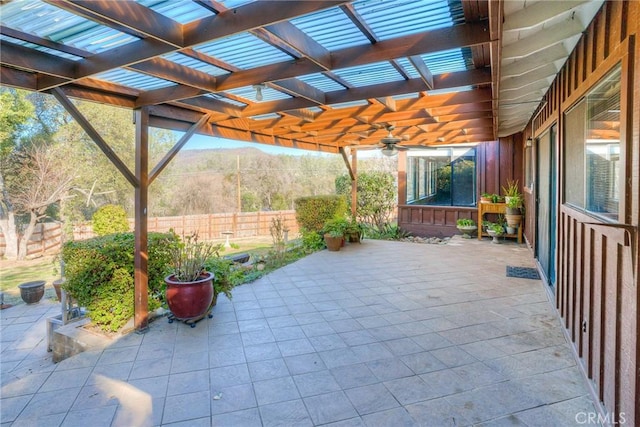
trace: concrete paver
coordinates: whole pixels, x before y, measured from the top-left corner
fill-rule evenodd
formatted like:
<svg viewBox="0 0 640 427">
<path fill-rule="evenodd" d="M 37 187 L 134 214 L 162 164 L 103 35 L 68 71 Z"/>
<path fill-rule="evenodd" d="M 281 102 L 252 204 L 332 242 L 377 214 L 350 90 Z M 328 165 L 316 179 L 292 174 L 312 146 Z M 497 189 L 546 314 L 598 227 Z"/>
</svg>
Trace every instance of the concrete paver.
<svg viewBox="0 0 640 427">
<path fill-rule="evenodd" d="M 46 300 L 34 305 L 18 305 L 1 311 L 1 426 L 72 426 L 86 424 L 112 426 L 299 426 L 328 425 L 355 426 L 439 426 L 492 425 L 561 426 L 579 425 L 577 414 L 596 411 L 541 280 L 506 278 L 506 265 L 533 266 L 532 254 L 524 246 L 454 238 L 446 246 L 369 240 L 343 248 L 340 252 L 321 251 L 235 290 L 233 300 L 221 297 L 211 319 L 204 319 L 195 327 L 159 318 L 145 334 L 131 334 L 103 350 L 85 352 L 54 365 L 46 348 L 46 318 L 59 314 L 59 305 Z"/>
</svg>

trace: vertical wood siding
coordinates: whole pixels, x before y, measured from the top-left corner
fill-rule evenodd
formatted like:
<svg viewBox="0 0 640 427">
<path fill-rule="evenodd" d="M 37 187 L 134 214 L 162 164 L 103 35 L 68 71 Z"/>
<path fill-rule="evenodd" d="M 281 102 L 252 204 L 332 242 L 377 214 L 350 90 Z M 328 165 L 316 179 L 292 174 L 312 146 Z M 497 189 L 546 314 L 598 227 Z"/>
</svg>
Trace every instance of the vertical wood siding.
<svg viewBox="0 0 640 427">
<path fill-rule="evenodd" d="M 529 130 L 537 137 L 555 123 L 559 123 L 559 192 L 556 305 L 570 337 L 611 423 L 616 424 L 624 420 L 624 425 L 640 425 L 640 351 L 638 305 L 640 299 L 638 229 L 640 222 L 640 53 L 637 37 L 640 26 L 640 1 L 608 1 L 587 29 L 570 57 L 545 96 L 546 101 L 535 115 Z M 625 223 L 604 223 L 596 218 L 562 203 L 563 173 L 563 113 L 582 97 L 620 61 L 623 65 L 622 97 L 621 144 L 625 157 L 621 156 L 621 171 L 625 178 L 622 183 L 625 196 L 619 204 Z M 527 201 L 528 213 L 534 200 L 533 195 Z"/>
</svg>

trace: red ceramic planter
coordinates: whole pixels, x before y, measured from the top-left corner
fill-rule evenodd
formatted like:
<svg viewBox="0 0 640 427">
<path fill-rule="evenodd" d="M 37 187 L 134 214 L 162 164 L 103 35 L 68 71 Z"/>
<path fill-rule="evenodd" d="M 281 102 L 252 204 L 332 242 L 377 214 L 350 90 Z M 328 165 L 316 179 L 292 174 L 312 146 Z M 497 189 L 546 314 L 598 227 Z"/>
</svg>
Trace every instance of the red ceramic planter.
<svg viewBox="0 0 640 427">
<path fill-rule="evenodd" d="M 201 318 L 206 314 L 212 303 L 214 291 L 213 288 L 213 282 L 214 274 L 209 272 L 202 275 L 200 279 L 194 282 L 181 282 L 174 280 L 174 275 L 170 275 L 165 278 L 166 286 L 166 298 L 170 311 L 176 319 L 183 320 L 191 320 Z"/>
</svg>

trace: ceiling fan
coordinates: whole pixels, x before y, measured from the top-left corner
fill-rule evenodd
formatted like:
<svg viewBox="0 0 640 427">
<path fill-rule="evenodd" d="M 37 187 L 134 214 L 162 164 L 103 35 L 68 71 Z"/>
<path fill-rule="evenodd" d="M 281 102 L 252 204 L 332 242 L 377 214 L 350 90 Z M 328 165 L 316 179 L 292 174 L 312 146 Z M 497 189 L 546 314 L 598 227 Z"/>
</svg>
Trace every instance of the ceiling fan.
<svg viewBox="0 0 640 427">
<path fill-rule="evenodd" d="M 397 155 L 399 151 L 404 151 L 409 149 L 402 146 L 396 145 L 404 140 L 408 140 L 408 135 L 404 137 L 397 137 L 392 134 L 392 130 L 396 127 L 392 125 L 388 125 L 386 128 L 388 132 L 388 135 L 380 140 L 379 146 L 383 155 L 391 157 Z"/>
</svg>

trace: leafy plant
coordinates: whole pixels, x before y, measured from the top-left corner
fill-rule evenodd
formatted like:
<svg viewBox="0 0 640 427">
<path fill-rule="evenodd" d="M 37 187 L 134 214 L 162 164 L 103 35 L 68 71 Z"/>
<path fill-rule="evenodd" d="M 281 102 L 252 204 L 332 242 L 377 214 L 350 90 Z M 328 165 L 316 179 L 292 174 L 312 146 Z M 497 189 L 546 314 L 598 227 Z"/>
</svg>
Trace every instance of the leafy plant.
<svg viewBox="0 0 640 427">
<path fill-rule="evenodd" d="M 237 285 L 243 282 L 244 278 L 243 274 L 240 268 L 238 268 L 232 260 L 221 257 L 217 254 L 210 257 L 204 263 L 205 270 L 214 273 L 213 285 L 215 294 L 224 293 L 230 300 L 232 297 L 232 289 Z"/>
<path fill-rule="evenodd" d="M 343 217 L 335 217 L 326 221 L 323 226 L 322 231 L 325 233 L 329 234 L 333 237 L 339 237 L 344 235 L 345 231 L 349 225 L 349 222 Z"/>
<path fill-rule="evenodd" d="M 499 203 L 503 200 L 501 196 L 497 194 L 492 194 L 491 197 L 492 203 Z"/>
<path fill-rule="evenodd" d="M 385 240 L 397 240 L 411 236 L 410 233 L 403 230 L 396 224 L 386 224 L 381 227 L 366 227 L 365 233 L 368 237 L 372 239 Z"/>
<path fill-rule="evenodd" d="M 88 315 L 97 326 L 106 331 L 117 331 L 134 315 L 134 233 L 116 233 L 81 241 L 69 241 L 63 246 L 62 257 L 65 263 L 65 274 L 66 280 L 62 286 L 79 305 L 87 308 Z M 174 234 L 148 233 L 148 283 L 149 309 L 153 310 L 161 305 L 164 296 L 166 268 L 170 258 L 169 248 L 176 238 Z"/>
<path fill-rule="evenodd" d="M 110 204 L 109 205 L 105 205 L 100 208 L 93 214 L 92 221 L 92 228 L 95 234 L 99 236 L 115 233 L 120 233 L 129 231 L 129 225 L 126 214 L 125 209 L 121 206 Z"/>
<path fill-rule="evenodd" d="M 465 218 L 461 218 L 457 220 L 457 226 L 464 227 L 471 227 L 476 225 L 475 221 L 472 219 Z"/>
<path fill-rule="evenodd" d="M 509 200 L 507 202 L 507 207 L 511 208 L 516 209 L 521 207 L 523 202 L 521 195 L 517 194 L 519 195 L 510 196 Z"/>
<path fill-rule="evenodd" d="M 318 232 L 312 231 L 302 230 L 301 233 L 302 246 L 303 250 L 307 253 L 311 253 L 323 249 L 325 245 L 323 238 Z"/>
<path fill-rule="evenodd" d="M 223 245 L 204 242 L 199 242 L 197 233 L 185 237 L 183 237 L 182 241 L 178 240 L 168 246 L 170 257 L 170 264 L 173 276 L 176 281 L 183 282 L 188 282 L 197 280 L 205 269 L 205 264 L 208 259 L 217 254 Z"/>
<path fill-rule="evenodd" d="M 488 226 L 488 230 L 490 230 L 494 232 L 495 234 L 499 235 L 503 234 L 504 230 L 504 229 L 503 225 L 496 223 L 492 223 L 492 224 Z"/>
<path fill-rule="evenodd" d="M 519 196 L 520 192 L 519 194 L 518 180 L 507 180 L 507 185 L 502 187 L 502 189 L 504 196 L 509 197 Z"/>
</svg>

